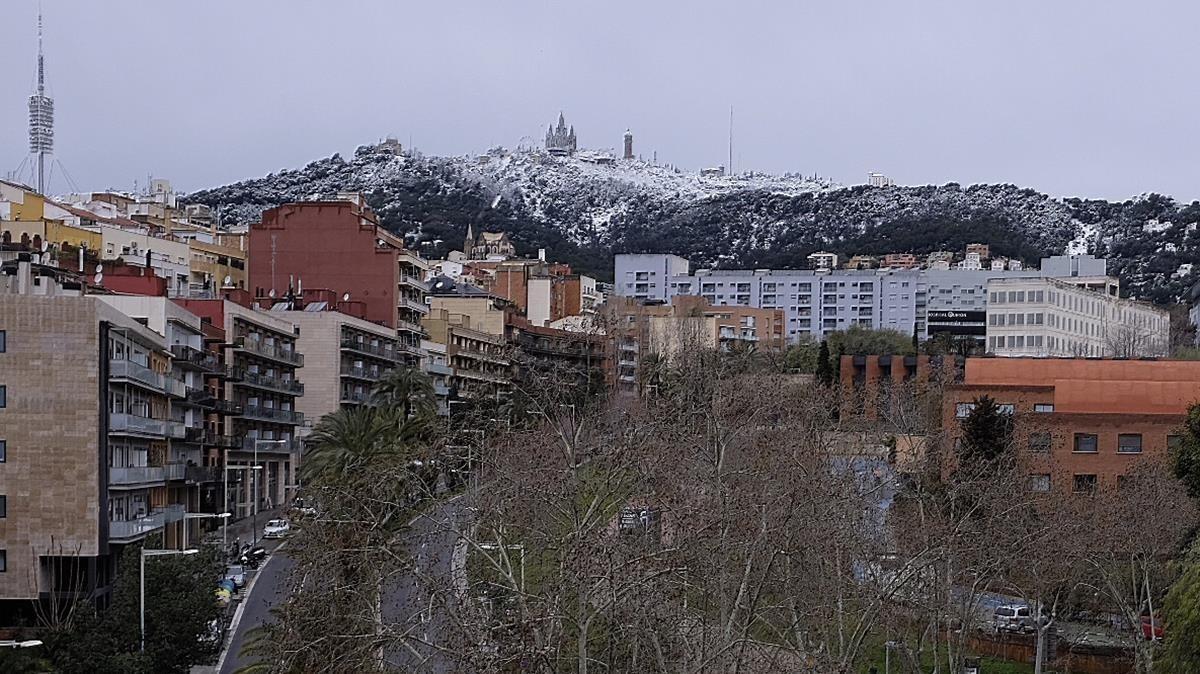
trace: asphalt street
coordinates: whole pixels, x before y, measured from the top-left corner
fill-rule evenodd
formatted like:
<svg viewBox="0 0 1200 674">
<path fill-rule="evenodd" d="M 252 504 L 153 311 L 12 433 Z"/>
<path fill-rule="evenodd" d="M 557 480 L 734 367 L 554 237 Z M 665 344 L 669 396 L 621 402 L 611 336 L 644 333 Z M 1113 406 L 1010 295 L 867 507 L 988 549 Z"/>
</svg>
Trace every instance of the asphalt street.
<svg viewBox="0 0 1200 674">
<path fill-rule="evenodd" d="M 248 631 L 266 622 L 270 616 L 270 609 L 284 598 L 287 579 L 295 562 L 287 556 L 286 549 L 275 551 L 282 543 L 278 541 L 263 541 L 264 546 L 271 554 L 258 570 L 249 572 L 246 588 L 241 591 L 244 595 L 239 615 L 235 617 L 237 624 L 233 626 L 219 670 L 220 674 L 229 674 L 253 661 L 239 655 L 245 642 Z"/>
</svg>

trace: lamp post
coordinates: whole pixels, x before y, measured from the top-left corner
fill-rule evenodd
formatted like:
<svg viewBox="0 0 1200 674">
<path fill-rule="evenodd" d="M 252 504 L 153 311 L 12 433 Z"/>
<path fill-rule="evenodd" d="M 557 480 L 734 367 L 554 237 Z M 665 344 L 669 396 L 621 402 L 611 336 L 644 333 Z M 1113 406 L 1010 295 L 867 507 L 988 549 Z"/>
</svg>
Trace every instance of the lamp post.
<svg viewBox="0 0 1200 674">
<path fill-rule="evenodd" d="M 224 507 L 228 509 L 229 499 L 229 494 L 228 473 L 232 468 L 228 463 L 229 449 L 226 448 L 224 454 L 223 486 L 224 494 Z M 222 535 L 222 553 L 224 561 L 228 561 L 228 552 L 227 529 L 230 517 L 223 518 Z M 250 470 L 259 470 L 260 466 L 251 466 Z"/>
<path fill-rule="evenodd" d="M 182 544 L 181 549 L 188 549 L 188 527 L 187 520 L 192 519 L 203 519 L 218 518 L 226 520 L 232 515 L 228 512 L 218 514 L 208 513 L 184 513 Z M 225 530 L 223 525 L 223 539 Z"/>
<path fill-rule="evenodd" d="M 143 548 L 140 552 L 140 598 L 139 602 L 140 624 L 140 651 L 144 653 L 145 647 L 145 561 L 147 557 L 151 557 L 175 555 L 190 555 L 195 554 L 199 551 L 195 549 L 175 550 L 147 550 Z"/>
<path fill-rule="evenodd" d="M 257 516 L 260 500 L 257 473 L 252 473 L 252 490 L 253 494 L 252 509 L 252 522 L 253 532 L 252 545 L 256 545 L 258 532 L 257 527 Z M 254 443 L 253 458 L 254 470 L 261 470 L 262 468 L 258 461 L 258 452 L 260 444 L 285 444 L 289 441 L 285 439 L 269 440 L 264 440 L 257 438 L 253 438 Z"/>
</svg>

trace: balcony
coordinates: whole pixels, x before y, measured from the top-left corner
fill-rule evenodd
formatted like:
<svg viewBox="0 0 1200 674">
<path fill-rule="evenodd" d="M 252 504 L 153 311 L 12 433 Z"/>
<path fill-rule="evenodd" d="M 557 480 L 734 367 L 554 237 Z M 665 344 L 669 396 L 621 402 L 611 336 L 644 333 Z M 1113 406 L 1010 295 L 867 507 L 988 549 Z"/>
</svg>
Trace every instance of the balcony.
<svg viewBox="0 0 1200 674">
<path fill-rule="evenodd" d="M 109 429 L 110 433 L 137 435 L 143 436 L 164 437 L 167 433 L 166 427 L 167 421 L 121 413 L 111 413 L 109 423 Z"/>
<path fill-rule="evenodd" d="M 109 467 L 109 485 L 115 487 L 126 486 L 147 485 L 166 482 L 167 478 L 166 466 L 142 466 L 138 467 Z"/>
<path fill-rule="evenodd" d="M 422 335 L 426 334 L 423 328 L 419 323 L 409 321 L 402 319 L 397 319 L 397 331 L 406 331 Z"/>
<path fill-rule="evenodd" d="M 341 376 L 371 381 L 378 381 L 385 371 L 373 370 L 368 368 L 351 366 L 342 367 Z"/>
<path fill-rule="evenodd" d="M 402 296 L 398 300 L 397 304 L 398 308 L 411 310 L 423 316 L 429 313 L 429 307 L 424 303 L 411 298 Z"/>
<path fill-rule="evenodd" d="M 283 441 L 276 439 L 259 439 L 248 437 L 244 439 L 240 448 L 244 451 L 251 452 L 255 451 L 256 439 L 259 453 L 280 453 L 289 452 L 300 448 L 300 444 L 298 440 L 294 439 L 283 439 Z"/>
<path fill-rule="evenodd" d="M 243 407 L 228 400 L 217 400 L 214 404 L 214 410 L 219 414 L 227 416 L 241 416 L 244 412 Z"/>
<path fill-rule="evenodd" d="M 427 373 L 431 374 L 449 376 L 453 374 L 452 368 L 448 365 L 444 363 L 427 363 L 422 367 Z"/>
<path fill-rule="evenodd" d="M 181 398 L 184 397 L 186 388 L 183 382 L 156 372 L 147 367 L 136 362 L 122 359 L 109 361 L 109 374 L 110 380 L 123 380 L 137 384 L 155 391 Z"/>
<path fill-rule="evenodd" d="M 207 389 L 194 389 L 188 388 L 183 401 L 187 404 L 202 408 L 211 409 L 215 406 L 216 400 L 213 394 Z"/>
<path fill-rule="evenodd" d="M 185 345 L 173 345 L 170 349 L 176 364 L 182 367 L 213 374 L 221 373 L 222 368 L 220 360 L 216 354 Z"/>
<path fill-rule="evenodd" d="M 286 379 L 268 376 L 257 372 L 246 371 L 241 380 L 241 385 L 278 392 L 290 395 L 299 396 L 303 395 L 304 387 L 302 383 L 293 379 Z"/>
<path fill-rule="evenodd" d="M 398 355 L 392 343 L 385 344 L 370 344 L 370 343 L 349 338 L 343 338 L 341 341 L 341 348 L 376 357 L 391 361 L 398 360 Z"/>
<path fill-rule="evenodd" d="M 365 391 L 342 391 L 340 398 L 340 403 L 351 404 L 365 404 L 369 402 L 370 398 L 370 393 Z"/>
<path fill-rule="evenodd" d="M 447 397 L 450 392 L 450 388 L 445 384 L 438 383 L 434 383 L 433 386 L 435 396 L 440 397 Z"/>
<path fill-rule="evenodd" d="M 241 436 L 215 435 L 210 438 L 210 444 L 215 447 L 225 449 L 237 449 L 243 446 L 244 440 Z"/>
<path fill-rule="evenodd" d="M 485 361 L 500 365 L 506 366 L 510 364 L 509 359 L 504 356 L 479 350 L 460 348 L 454 354 L 460 357 Z"/>
<path fill-rule="evenodd" d="M 400 283 L 406 285 L 424 292 L 428 292 L 428 285 L 422 278 L 416 275 L 400 273 Z"/>
<path fill-rule="evenodd" d="M 233 341 L 233 348 L 262 358 L 297 367 L 302 367 L 304 362 L 303 356 L 290 349 L 284 349 L 274 345 L 268 345 L 257 340 L 239 337 Z"/>
<path fill-rule="evenodd" d="M 162 528 L 166 524 L 182 520 L 186 511 L 184 506 L 180 504 L 173 504 L 155 511 L 146 516 L 129 520 L 115 521 L 109 521 L 109 537 L 110 541 L 125 542 L 135 540 Z"/>
<path fill-rule="evenodd" d="M 288 410 L 247 405 L 244 409 L 243 416 L 248 419 L 254 419 L 292 425 L 299 425 L 303 423 L 303 414 L 301 413 Z"/>
<path fill-rule="evenodd" d="M 186 481 L 194 484 L 210 482 L 222 482 L 221 469 L 216 466 L 193 466 L 186 466 L 185 477 Z"/>
<path fill-rule="evenodd" d="M 201 444 L 209 442 L 209 436 L 205 428 L 193 426 L 185 426 L 183 441 L 190 443 L 194 443 Z"/>
</svg>

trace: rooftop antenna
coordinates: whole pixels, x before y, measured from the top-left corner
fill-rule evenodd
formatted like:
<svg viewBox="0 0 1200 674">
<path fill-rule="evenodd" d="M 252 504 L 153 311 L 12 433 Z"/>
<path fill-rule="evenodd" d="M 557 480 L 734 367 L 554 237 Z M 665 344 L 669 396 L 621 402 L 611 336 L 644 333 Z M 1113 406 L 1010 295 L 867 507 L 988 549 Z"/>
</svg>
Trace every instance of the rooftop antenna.
<svg viewBox="0 0 1200 674">
<path fill-rule="evenodd" d="M 728 151 L 728 157 L 729 175 L 734 175 L 733 162 L 733 105 L 730 106 L 729 128 Z"/>
<path fill-rule="evenodd" d="M 43 24 L 41 10 L 39 5 L 38 23 L 37 86 L 36 93 L 28 98 L 29 115 L 29 129 L 30 153 L 36 157 L 37 186 L 39 194 L 46 194 L 46 158 L 53 153 L 53 134 L 54 108 L 53 99 L 45 95 L 45 80 L 43 46 Z"/>
</svg>

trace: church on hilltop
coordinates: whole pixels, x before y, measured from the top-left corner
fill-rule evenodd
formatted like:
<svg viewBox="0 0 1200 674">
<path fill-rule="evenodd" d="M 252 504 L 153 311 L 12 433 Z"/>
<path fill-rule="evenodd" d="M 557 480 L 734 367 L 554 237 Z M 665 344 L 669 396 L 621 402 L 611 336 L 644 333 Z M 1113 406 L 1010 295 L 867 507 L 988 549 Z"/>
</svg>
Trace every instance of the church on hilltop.
<svg viewBox="0 0 1200 674">
<path fill-rule="evenodd" d="M 516 251 L 514 246 L 506 233 L 502 232 L 491 232 L 481 231 L 476 239 L 472 227 L 469 223 L 464 243 L 463 250 L 465 260 L 485 260 L 506 259 L 516 257 Z"/>
<path fill-rule="evenodd" d="M 552 126 L 548 128 L 545 139 L 545 150 L 554 155 L 569 155 L 574 154 L 577 148 L 577 142 L 574 128 L 566 125 L 562 111 L 560 113 L 556 127 Z"/>
</svg>

